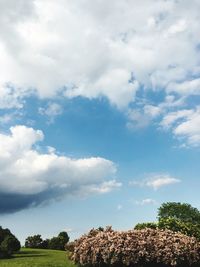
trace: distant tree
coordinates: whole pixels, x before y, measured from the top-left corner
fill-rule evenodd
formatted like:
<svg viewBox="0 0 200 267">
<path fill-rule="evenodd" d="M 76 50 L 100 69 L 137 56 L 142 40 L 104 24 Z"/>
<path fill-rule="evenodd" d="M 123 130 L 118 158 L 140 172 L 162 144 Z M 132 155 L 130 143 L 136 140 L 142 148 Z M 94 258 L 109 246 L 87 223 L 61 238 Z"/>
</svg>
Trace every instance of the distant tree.
<svg viewBox="0 0 200 267">
<path fill-rule="evenodd" d="M 169 218 L 171 218 L 182 221 L 183 222 L 187 222 L 200 225 L 200 213 L 198 209 L 191 206 L 190 204 L 177 202 L 166 202 L 168 203 L 163 203 L 161 206 L 158 210 L 158 218 L 159 220 Z"/>
<path fill-rule="evenodd" d="M 30 236 L 26 238 L 25 245 L 26 248 L 33 248 L 48 249 L 61 250 L 65 250 L 65 246 L 69 241 L 69 237 L 67 233 L 67 232 L 62 231 L 64 232 L 60 232 L 57 237 L 54 237 L 50 239 L 43 240 L 41 236 L 41 235 L 37 234 L 39 235 Z"/>
<path fill-rule="evenodd" d="M 25 247 L 28 248 L 42 248 L 44 240 L 43 242 L 43 238 L 42 240 L 41 235 L 37 234 L 39 235 L 35 235 L 27 237 L 25 241 Z"/>
<path fill-rule="evenodd" d="M 58 238 L 63 239 L 64 242 L 67 243 L 69 242 L 69 238 L 68 233 L 63 231 L 64 232 L 60 232 L 58 236 Z"/>
<path fill-rule="evenodd" d="M 56 237 L 54 237 L 50 239 L 49 244 L 49 249 L 58 250 L 64 250 L 63 245 L 63 243 L 60 238 Z"/>
<path fill-rule="evenodd" d="M 49 247 L 49 241 L 51 240 L 48 239 L 46 239 L 42 241 L 41 246 L 40 248 L 43 249 L 48 249 Z"/>
<path fill-rule="evenodd" d="M 69 241 L 69 237 L 67 233 L 68 232 L 60 232 L 58 236 L 57 237 L 53 237 L 53 238 L 49 240 L 49 247 L 50 249 L 61 250 L 65 250 L 65 246 Z"/>
</svg>

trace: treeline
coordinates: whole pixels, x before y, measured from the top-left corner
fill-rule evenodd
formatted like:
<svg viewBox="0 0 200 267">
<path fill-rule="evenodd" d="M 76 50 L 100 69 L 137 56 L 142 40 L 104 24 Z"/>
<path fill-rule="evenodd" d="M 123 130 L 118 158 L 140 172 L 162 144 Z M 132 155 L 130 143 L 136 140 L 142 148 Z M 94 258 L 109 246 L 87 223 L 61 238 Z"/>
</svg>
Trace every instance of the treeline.
<svg viewBox="0 0 200 267">
<path fill-rule="evenodd" d="M 60 232 L 57 237 L 52 237 L 51 239 L 47 239 L 43 240 L 40 234 L 35 235 L 27 237 L 25 243 L 25 247 L 28 248 L 48 249 L 59 250 L 65 250 L 65 246 L 69 241 L 69 237 L 67 233 L 67 232 L 62 231 L 64 232 Z"/>
<path fill-rule="evenodd" d="M 0 258 L 5 258 L 9 257 L 14 253 L 19 251 L 21 247 L 19 240 L 13 235 L 9 229 L 3 229 L 0 225 Z"/>
</svg>

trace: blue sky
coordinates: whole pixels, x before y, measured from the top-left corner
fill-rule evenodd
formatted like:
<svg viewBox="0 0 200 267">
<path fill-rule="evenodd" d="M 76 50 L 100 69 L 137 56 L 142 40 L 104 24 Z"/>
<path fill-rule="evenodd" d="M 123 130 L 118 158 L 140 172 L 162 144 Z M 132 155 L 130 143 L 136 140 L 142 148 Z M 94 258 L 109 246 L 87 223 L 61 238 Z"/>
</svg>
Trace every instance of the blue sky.
<svg viewBox="0 0 200 267">
<path fill-rule="evenodd" d="M 63 1 L 21 0 L 19 6 L 15 6 L 14 1 L 0 3 L 1 16 L 0 25 L 0 66 L 1 70 L 0 85 L 0 215 L 1 226 L 10 228 L 22 241 L 29 235 L 40 233 L 44 238 L 56 235 L 63 230 L 68 231 L 72 239 L 79 236 L 93 227 L 112 225 L 117 229 L 130 229 L 138 222 L 156 220 L 157 209 L 163 202 L 170 201 L 187 202 L 200 209 L 198 193 L 200 167 L 199 163 L 200 141 L 200 78 L 199 29 L 200 17 L 197 11 L 200 6 L 198 1 L 136 1 L 86 1 Z"/>
</svg>

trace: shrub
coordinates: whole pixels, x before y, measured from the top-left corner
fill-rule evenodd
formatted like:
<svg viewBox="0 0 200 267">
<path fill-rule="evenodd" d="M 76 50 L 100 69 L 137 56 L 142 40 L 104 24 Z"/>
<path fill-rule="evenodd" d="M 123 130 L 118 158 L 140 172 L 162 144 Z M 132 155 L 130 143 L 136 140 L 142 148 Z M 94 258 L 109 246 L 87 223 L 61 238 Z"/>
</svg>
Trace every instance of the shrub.
<svg viewBox="0 0 200 267">
<path fill-rule="evenodd" d="M 9 229 L 3 229 L 1 226 L 0 229 L 0 258 L 5 258 L 10 256 L 14 253 L 20 250 L 21 246 L 20 243 L 16 237 L 11 233 Z"/>
<path fill-rule="evenodd" d="M 151 229 L 133 230 L 121 232 L 114 231 L 110 228 L 108 228 L 104 231 L 92 230 L 86 235 L 84 235 L 79 239 L 75 241 L 74 248 L 71 257 L 74 262 L 84 266 L 96 266 L 101 267 L 114 266 L 118 266 L 122 267 L 127 266 L 135 267 L 148 266 L 177 266 L 181 267 L 192 266 L 199 266 L 200 262 L 200 243 L 195 238 L 186 236 L 182 234 L 173 232 L 168 230 Z"/>
</svg>

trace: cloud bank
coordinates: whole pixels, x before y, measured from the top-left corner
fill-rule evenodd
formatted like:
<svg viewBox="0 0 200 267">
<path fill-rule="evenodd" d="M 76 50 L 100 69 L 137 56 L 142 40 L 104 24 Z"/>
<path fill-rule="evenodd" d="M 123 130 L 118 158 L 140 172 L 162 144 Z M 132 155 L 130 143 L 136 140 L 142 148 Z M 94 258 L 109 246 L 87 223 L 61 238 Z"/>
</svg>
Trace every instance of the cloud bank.
<svg viewBox="0 0 200 267">
<path fill-rule="evenodd" d="M 90 98 L 105 97 L 114 105 L 122 110 L 126 110 L 128 119 L 127 126 L 131 129 L 147 127 L 150 123 L 160 121 L 169 113 L 184 109 L 188 98 L 200 95 L 200 52 L 199 44 L 200 28 L 199 1 L 151 0 L 126 0 L 95 1 L 83 0 L 78 1 L 50 0 L 19 0 L 17 7 L 14 0 L 7 1 L 3 0 L 0 4 L 0 67 L 1 71 L 0 84 L 0 109 L 22 108 L 26 97 L 33 94 L 43 99 L 51 99 L 57 95 L 67 98 L 73 98 L 79 96 Z M 199 129 L 195 130 L 195 136 L 190 134 L 191 130 L 191 123 L 186 121 L 184 133 L 184 142 L 193 146 L 199 145 Z M 158 103 L 151 103 L 147 96 L 148 90 L 155 94 L 162 92 L 165 98 Z M 60 114 L 61 110 L 58 106 L 50 107 L 50 106 L 40 112 L 48 116 L 53 113 Z M 136 108 L 131 108 L 127 112 L 127 108 L 135 103 L 140 105 Z M 181 136 L 180 131 L 172 131 L 175 136 Z M 195 103 L 191 108 L 194 112 L 197 108 Z M 142 101 L 137 96 L 144 94 Z"/>
<path fill-rule="evenodd" d="M 199 78 L 195 78 L 200 74 L 199 63 L 199 29 L 200 17 L 198 11 L 200 7 L 199 1 L 166 1 L 162 0 L 124 1 L 119 0 L 105 1 L 92 1 L 85 0 L 77 1 L 50 0 L 46 1 L 40 0 L 20 0 L 17 8 L 13 1 L 1 1 L 0 5 L 1 15 L 0 23 L 1 29 L 0 45 L 2 68 L 3 72 L 0 79 L 1 89 L 1 94 L 10 94 L 6 91 L 9 84 L 20 90 L 20 96 L 15 90 L 12 94 L 13 99 L 4 104 L 10 106 L 17 106 L 16 101 L 20 101 L 20 97 L 28 90 L 35 89 L 40 97 L 50 97 L 56 94 L 61 88 L 65 88 L 64 93 L 67 97 L 74 97 L 79 95 L 91 98 L 103 95 L 119 107 L 125 106 L 132 101 L 140 85 L 153 89 L 164 88 L 169 92 L 175 92 L 179 94 L 199 94 Z M 188 80 L 188 74 L 192 74 L 194 78 Z"/>
<path fill-rule="evenodd" d="M 37 143 L 43 140 L 44 136 L 43 131 L 37 130 L 21 125 L 10 128 L 10 133 L 0 133 L 0 213 L 7 213 L 17 211 L 29 207 L 35 206 L 46 203 L 53 200 L 58 200 L 68 196 L 81 196 L 85 197 L 94 194 L 100 194 L 107 193 L 121 186 L 122 185 L 113 178 L 116 171 L 116 167 L 114 163 L 106 159 L 95 157 L 89 158 L 75 159 L 64 156 L 59 156 L 55 150 L 51 149 L 46 153 L 39 153 L 35 147 Z"/>
</svg>

